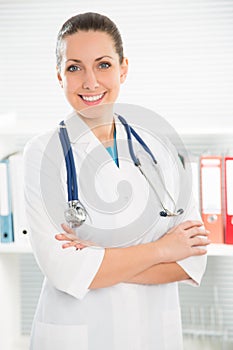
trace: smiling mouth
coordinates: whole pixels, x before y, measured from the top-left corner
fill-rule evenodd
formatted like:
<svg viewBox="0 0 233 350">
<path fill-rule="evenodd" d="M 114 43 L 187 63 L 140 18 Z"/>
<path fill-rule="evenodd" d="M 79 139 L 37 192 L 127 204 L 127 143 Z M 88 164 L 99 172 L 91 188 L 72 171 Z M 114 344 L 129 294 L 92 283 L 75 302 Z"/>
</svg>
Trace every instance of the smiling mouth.
<svg viewBox="0 0 233 350">
<path fill-rule="evenodd" d="M 79 95 L 84 101 L 89 102 L 95 102 L 100 100 L 104 97 L 105 93 L 104 93 L 97 95 L 93 96 L 81 95 Z"/>
</svg>

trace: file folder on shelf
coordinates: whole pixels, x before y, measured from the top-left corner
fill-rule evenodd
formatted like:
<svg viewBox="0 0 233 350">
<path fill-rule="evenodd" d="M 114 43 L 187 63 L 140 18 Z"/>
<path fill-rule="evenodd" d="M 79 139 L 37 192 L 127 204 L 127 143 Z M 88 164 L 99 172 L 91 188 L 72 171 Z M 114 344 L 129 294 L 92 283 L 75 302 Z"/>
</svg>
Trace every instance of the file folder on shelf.
<svg viewBox="0 0 233 350">
<path fill-rule="evenodd" d="M 13 228 L 12 216 L 11 205 L 11 195 L 10 197 L 11 190 L 9 176 L 9 163 L 8 159 L 4 159 L 6 160 L 0 160 L 0 235 L 0 239 L 1 243 L 10 243 L 14 241 Z"/>
<path fill-rule="evenodd" d="M 224 243 L 224 222 L 223 218 L 222 195 L 222 187 L 223 179 L 222 168 L 223 162 L 221 156 L 201 156 L 200 160 L 200 164 L 201 196 L 201 209 L 202 219 L 206 228 L 210 231 L 210 238 L 213 243 Z"/>
<path fill-rule="evenodd" d="M 225 243 L 228 244 L 233 244 L 233 157 L 225 157 L 224 160 L 224 165 L 225 193 Z"/>
<path fill-rule="evenodd" d="M 9 159 L 10 178 L 11 186 L 11 194 L 13 218 L 13 224 L 15 244 L 26 248 L 30 247 L 29 237 L 29 228 L 26 216 L 25 208 L 24 193 L 24 186 L 23 163 L 23 158 L 22 153 L 16 153 L 8 157 Z"/>
</svg>

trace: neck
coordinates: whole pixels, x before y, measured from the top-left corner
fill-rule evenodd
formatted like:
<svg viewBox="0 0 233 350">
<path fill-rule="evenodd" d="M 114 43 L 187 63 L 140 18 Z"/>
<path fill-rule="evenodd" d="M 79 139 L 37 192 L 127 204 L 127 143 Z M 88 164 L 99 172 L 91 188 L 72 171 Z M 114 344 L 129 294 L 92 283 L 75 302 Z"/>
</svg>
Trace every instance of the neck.
<svg viewBox="0 0 233 350">
<path fill-rule="evenodd" d="M 102 105 L 101 108 L 97 109 L 87 109 L 78 113 L 80 117 L 88 126 L 99 140 L 106 147 L 112 146 L 114 137 L 114 128 L 115 128 L 114 124 L 113 111 L 112 106 L 106 105 Z"/>
<path fill-rule="evenodd" d="M 104 144 L 105 147 L 108 147 L 113 145 L 114 134 L 114 130 L 115 126 L 114 127 L 114 122 L 112 119 L 112 122 L 107 124 L 95 127 L 92 131 L 93 131 L 94 135 L 98 138 L 100 142 Z"/>
</svg>

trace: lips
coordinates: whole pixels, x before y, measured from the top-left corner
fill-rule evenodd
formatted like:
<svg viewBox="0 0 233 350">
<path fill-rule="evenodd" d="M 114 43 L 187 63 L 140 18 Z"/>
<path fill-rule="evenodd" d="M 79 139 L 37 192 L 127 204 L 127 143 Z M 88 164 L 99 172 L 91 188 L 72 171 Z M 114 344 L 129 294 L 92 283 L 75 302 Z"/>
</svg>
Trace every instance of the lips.
<svg viewBox="0 0 233 350">
<path fill-rule="evenodd" d="M 86 104 L 95 104 L 101 101 L 103 98 L 105 94 L 106 93 L 101 93 L 103 94 L 93 95 L 79 95 Z"/>
</svg>

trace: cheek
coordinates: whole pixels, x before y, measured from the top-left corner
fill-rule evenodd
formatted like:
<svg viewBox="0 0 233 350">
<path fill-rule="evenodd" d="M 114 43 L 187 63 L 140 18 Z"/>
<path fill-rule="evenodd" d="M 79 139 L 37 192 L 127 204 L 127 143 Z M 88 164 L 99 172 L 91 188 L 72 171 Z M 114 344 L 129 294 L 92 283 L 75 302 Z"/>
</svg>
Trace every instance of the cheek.
<svg viewBox="0 0 233 350">
<path fill-rule="evenodd" d="M 75 92 L 80 85 L 80 83 L 78 79 L 72 76 L 66 77 L 68 76 L 64 77 L 63 83 L 64 89 L 68 92 L 66 93 L 71 93 Z"/>
<path fill-rule="evenodd" d="M 110 85 L 112 89 L 119 89 L 120 83 L 120 75 L 118 74 L 112 74 L 112 75 L 108 77 L 109 87 Z"/>
</svg>

